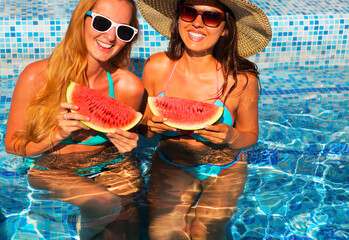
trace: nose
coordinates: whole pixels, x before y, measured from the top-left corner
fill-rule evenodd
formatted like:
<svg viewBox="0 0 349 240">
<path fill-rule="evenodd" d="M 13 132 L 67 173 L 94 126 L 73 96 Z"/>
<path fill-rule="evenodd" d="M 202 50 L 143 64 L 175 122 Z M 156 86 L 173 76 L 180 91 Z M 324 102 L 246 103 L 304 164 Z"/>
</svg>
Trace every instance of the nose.
<svg viewBox="0 0 349 240">
<path fill-rule="evenodd" d="M 111 40 L 111 42 L 115 40 L 116 36 L 116 28 L 113 26 L 109 31 L 105 33 L 105 35 L 110 42 Z"/>
<path fill-rule="evenodd" d="M 194 27 L 198 28 L 199 27 L 203 27 L 204 23 L 203 22 L 202 15 L 198 14 L 197 16 L 192 23 L 194 26 Z"/>
</svg>

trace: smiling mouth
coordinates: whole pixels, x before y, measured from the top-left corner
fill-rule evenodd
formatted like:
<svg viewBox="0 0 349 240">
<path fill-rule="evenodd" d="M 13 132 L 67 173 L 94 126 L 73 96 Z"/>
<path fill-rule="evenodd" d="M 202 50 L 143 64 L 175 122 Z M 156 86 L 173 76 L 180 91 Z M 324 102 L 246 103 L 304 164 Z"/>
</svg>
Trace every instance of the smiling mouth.
<svg viewBox="0 0 349 240">
<path fill-rule="evenodd" d="M 189 31 L 188 34 L 193 38 L 197 39 L 201 39 L 205 37 L 205 35 L 200 33 L 196 33 Z"/>
<path fill-rule="evenodd" d="M 105 48 L 109 48 L 108 49 L 112 47 L 114 45 L 104 43 L 97 40 L 96 40 L 99 45 Z"/>
</svg>

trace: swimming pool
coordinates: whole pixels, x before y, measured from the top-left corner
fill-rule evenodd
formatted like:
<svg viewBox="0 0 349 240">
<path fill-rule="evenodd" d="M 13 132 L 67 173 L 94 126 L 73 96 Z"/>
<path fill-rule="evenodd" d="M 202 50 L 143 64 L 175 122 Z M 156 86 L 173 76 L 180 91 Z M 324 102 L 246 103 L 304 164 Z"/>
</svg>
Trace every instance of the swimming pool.
<svg viewBox="0 0 349 240">
<path fill-rule="evenodd" d="M 285 1 L 255 1 L 268 13 L 273 29 L 273 38 L 268 47 L 260 53 L 250 58 L 259 65 L 263 90 L 260 102 L 260 137 L 258 143 L 247 151 L 249 158 L 249 177 L 236 214 L 231 221 L 231 232 L 235 239 L 349 239 L 349 150 L 349 46 L 348 42 L 349 26 L 349 3 L 345 0 L 330 2 L 325 0 Z M 75 226 L 78 209 L 68 204 L 41 198 L 36 191 L 28 187 L 26 176 L 27 165 L 23 163 L 21 158 L 5 153 L 3 143 L 7 116 L 10 105 L 13 88 L 20 72 L 28 63 L 48 56 L 54 47 L 64 34 L 70 16 L 78 0 L 51 1 L 47 0 L 38 1 L 32 0 L 18 1 L 2 0 L 0 4 L 0 78 L 1 82 L 0 123 L 0 239 L 78 239 Z M 138 43 L 132 53 L 136 73 L 140 76 L 145 59 L 151 54 L 165 49 L 168 42 L 153 30 L 141 19 L 142 34 Z M 142 138 L 141 146 L 137 152 L 137 156 L 142 163 L 147 177 L 148 157 L 152 150 L 151 144 Z"/>
</svg>

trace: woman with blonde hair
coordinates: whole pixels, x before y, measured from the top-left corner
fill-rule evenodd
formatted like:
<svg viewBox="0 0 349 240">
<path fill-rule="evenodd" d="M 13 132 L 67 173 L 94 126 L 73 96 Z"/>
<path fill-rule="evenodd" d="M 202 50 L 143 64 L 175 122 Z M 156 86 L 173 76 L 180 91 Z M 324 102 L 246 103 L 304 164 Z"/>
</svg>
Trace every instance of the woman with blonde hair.
<svg viewBox="0 0 349 240">
<path fill-rule="evenodd" d="M 137 239 L 138 214 L 133 201 L 142 184 L 141 171 L 131 153 L 137 145 L 138 135 L 133 131 L 118 130 L 107 134 L 102 134 L 87 127 L 81 121 L 90 121 L 87 117 L 71 111 L 79 108 L 65 101 L 66 88 L 71 81 L 81 84 L 129 105 L 137 111 L 142 111 L 144 89 L 139 78 L 126 69 L 130 64 L 130 55 L 132 44 L 136 41 L 139 28 L 137 17 L 136 3 L 132 0 L 80 0 L 71 18 L 65 37 L 54 50 L 50 57 L 30 64 L 23 71 L 20 75 L 14 91 L 7 126 L 5 145 L 7 152 L 34 158 L 35 162 L 28 174 L 28 181 L 32 187 L 47 191 L 44 196 L 51 199 L 64 201 L 79 207 L 81 215 L 78 226 L 81 239 Z"/>
<path fill-rule="evenodd" d="M 196 131 L 182 131 L 166 125 L 166 119 L 152 114 L 147 107 L 145 121 L 148 128 L 148 136 L 161 135 L 161 139 L 153 156 L 151 170 L 151 185 L 147 197 L 149 204 L 149 234 L 151 239 L 183 239 L 202 240 L 206 239 L 219 240 L 229 238 L 228 225 L 237 206 L 238 199 L 244 188 L 247 175 L 247 167 L 246 156 L 242 150 L 254 144 L 258 138 L 258 122 L 259 74 L 256 65 L 245 58 L 259 52 L 266 47 L 271 37 L 271 28 L 265 13 L 255 5 L 245 0 L 138 0 L 137 3 L 144 18 L 155 30 L 170 39 L 168 52 L 155 54 L 149 58 L 144 68 L 142 81 L 149 96 L 160 96 L 176 97 L 210 103 L 224 108 L 223 115 L 215 124 Z"/>
</svg>

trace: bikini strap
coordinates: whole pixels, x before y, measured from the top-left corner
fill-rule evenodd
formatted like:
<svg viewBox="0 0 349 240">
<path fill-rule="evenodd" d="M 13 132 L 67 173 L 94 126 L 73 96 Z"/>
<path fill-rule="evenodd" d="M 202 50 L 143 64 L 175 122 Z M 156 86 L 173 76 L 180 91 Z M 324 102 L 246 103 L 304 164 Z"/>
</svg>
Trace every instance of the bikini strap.
<svg viewBox="0 0 349 240">
<path fill-rule="evenodd" d="M 177 65 L 179 61 L 177 61 L 174 66 L 172 70 L 171 74 L 167 82 L 163 91 L 163 92 L 165 96 L 165 92 L 171 79 L 173 75 Z"/>
<path fill-rule="evenodd" d="M 111 75 L 108 71 L 107 73 L 109 85 L 109 96 L 115 99 L 115 95 L 114 86 L 113 80 Z"/>
</svg>

